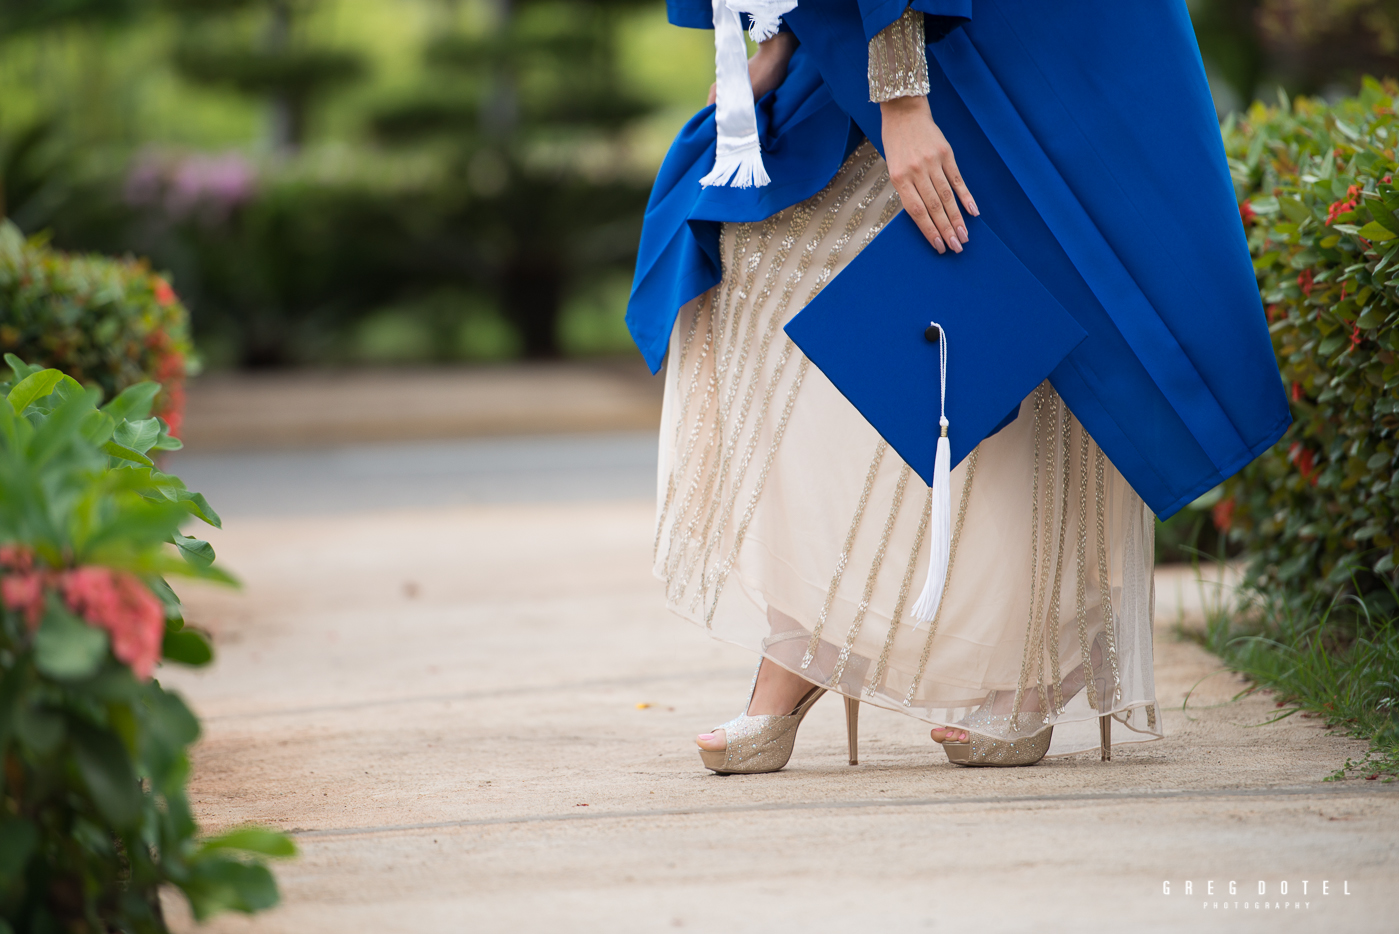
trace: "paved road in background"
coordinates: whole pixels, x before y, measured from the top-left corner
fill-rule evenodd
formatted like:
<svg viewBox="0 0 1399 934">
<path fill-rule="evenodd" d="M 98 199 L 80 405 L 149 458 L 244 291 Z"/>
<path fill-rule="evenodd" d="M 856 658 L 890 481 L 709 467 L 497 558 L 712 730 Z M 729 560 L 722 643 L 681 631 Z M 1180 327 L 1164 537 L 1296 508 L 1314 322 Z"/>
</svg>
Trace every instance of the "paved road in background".
<svg viewBox="0 0 1399 934">
<path fill-rule="evenodd" d="M 333 515 L 378 510 L 474 504 L 645 499 L 654 496 L 657 465 L 657 443 L 654 430 L 599 433 L 344 445 L 327 449 L 173 454 L 166 468 L 180 476 L 191 489 L 202 492 L 224 517 Z"/>
</svg>

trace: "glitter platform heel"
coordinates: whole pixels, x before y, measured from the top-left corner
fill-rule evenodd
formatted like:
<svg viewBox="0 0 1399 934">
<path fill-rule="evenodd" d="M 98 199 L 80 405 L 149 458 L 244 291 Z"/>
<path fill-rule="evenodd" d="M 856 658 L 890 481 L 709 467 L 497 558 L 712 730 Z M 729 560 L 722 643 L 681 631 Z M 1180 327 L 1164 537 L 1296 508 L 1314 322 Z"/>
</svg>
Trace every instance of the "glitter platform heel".
<svg viewBox="0 0 1399 934">
<path fill-rule="evenodd" d="M 798 726 L 814 704 L 827 690 L 815 684 L 801 699 L 789 715 L 741 715 L 715 728 L 725 730 L 726 747 L 722 750 L 700 749 L 701 760 L 705 767 L 721 775 L 766 773 L 781 770 L 788 762 L 793 750 Z M 847 739 L 850 765 L 858 764 L 858 723 L 859 701 L 844 697 L 847 728 Z M 750 705 L 753 692 L 750 688 Z"/>
<path fill-rule="evenodd" d="M 968 733 L 967 741 L 941 743 L 950 763 L 965 766 L 1002 767 L 1034 765 L 1044 758 L 1052 738 L 1053 726 L 1044 723 L 1039 712 L 1021 712 L 1015 716 L 994 713 L 998 692 L 992 691 L 980 707 L 957 725 Z M 1097 657 L 1094 669 L 1103 672 L 1094 679 L 1099 708 L 1103 707 L 1108 684 L 1107 672 L 1102 670 L 1102 661 L 1106 656 L 1106 639 L 1100 631 L 1094 639 L 1090 658 Z M 1099 716 L 1101 759 L 1107 762 L 1111 757 L 1111 713 Z M 1005 738 L 997 738 L 978 731 L 978 727 Z"/>
</svg>

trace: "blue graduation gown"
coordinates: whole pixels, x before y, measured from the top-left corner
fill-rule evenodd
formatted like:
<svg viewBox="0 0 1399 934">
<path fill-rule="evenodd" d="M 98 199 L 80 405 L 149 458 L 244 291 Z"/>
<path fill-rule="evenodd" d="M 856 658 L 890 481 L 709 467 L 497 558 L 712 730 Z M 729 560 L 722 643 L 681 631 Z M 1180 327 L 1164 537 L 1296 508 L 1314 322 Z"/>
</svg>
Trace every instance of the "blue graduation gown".
<svg viewBox="0 0 1399 934">
<path fill-rule="evenodd" d="M 1064 0 L 914 0 L 911 6 L 928 14 L 930 107 L 989 226 L 1087 334 L 1047 375 L 1059 393 L 1140 496 L 1165 518 L 1242 467 L 1277 441 L 1290 422 L 1201 61 L 1183 0 Z M 678 308 L 719 281 L 718 222 L 762 219 L 819 191 L 861 134 L 881 149 L 879 107 L 867 100 L 867 40 L 903 13 L 907 0 L 803 0 L 785 19 L 800 41 L 786 82 L 760 102 L 759 129 L 772 185 L 761 189 L 699 189 L 698 180 L 712 165 L 715 140 L 712 107 L 703 109 L 680 133 L 659 175 L 647 213 L 627 323 L 653 370 L 659 370 Z M 709 27 L 710 2 L 669 0 L 673 23 Z M 865 274 L 863 288 L 876 307 L 888 277 L 923 276 L 917 263 Z M 927 404 L 927 398 L 889 398 L 861 410 L 878 429 L 884 410 Z M 1018 338 L 988 324 L 984 339 L 1011 343 Z M 878 368 L 882 361 L 863 349 L 854 364 Z"/>
</svg>

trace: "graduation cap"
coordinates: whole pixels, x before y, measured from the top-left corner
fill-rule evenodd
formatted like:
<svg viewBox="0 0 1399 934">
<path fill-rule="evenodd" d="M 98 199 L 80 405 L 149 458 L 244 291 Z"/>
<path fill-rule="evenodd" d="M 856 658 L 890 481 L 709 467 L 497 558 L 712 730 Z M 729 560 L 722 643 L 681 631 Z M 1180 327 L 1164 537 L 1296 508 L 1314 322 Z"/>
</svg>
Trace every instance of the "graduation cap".
<svg viewBox="0 0 1399 934">
<path fill-rule="evenodd" d="M 918 620 L 932 622 L 945 584 L 951 533 L 950 470 L 985 438 L 999 428 L 1025 397 L 1087 336 L 1081 327 L 980 218 L 965 217 L 970 240 L 961 253 L 937 254 L 908 215 L 902 212 L 784 328 L 791 339 L 933 490 L 930 563 L 927 583 L 912 613 Z"/>
</svg>

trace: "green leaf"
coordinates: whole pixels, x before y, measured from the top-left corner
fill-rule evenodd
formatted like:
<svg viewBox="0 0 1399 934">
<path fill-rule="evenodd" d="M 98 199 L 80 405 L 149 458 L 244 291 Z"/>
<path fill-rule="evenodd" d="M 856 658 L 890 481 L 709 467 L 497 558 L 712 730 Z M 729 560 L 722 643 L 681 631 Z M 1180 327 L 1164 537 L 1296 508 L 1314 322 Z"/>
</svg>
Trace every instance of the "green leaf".
<svg viewBox="0 0 1399 934">
<path fill-rule="evenodd" d="M 211 545 L 206 541 L 178 533 L 173 536 L 174 543 L 188 562 L 196 567 L 203 568 L 209 567 L 215 561 L 215 552 Z"/>
<path fill-rule="evenodd" d="M 163 635 L 162 654 L 164 659 L 195 667 L 206 665 L 213 659 L 212 647 L 202 634 L 192 629 L 182 629 L 177 631 L 168 631 Z"/>
<path fill-rule="evenodd" d="M 110 441 L 102 446 L 102 450 L 113 457 L 130 461 L 146 466 L 154 466 L 154 462 L 141 452 L 125 446 L 114 441 Z"/>
<path fill-rule="evenodd" d="M 181 489 L 177 494 L 177 499 L 193 514 L 215 528 L 222 528 L 221 517 L 210 506 L 203 494 Z"/>
<path fill-rule="evenodd" d="M 75 680 L 91 676 L 105 659 L 108 645 L 108 637 L 104 631 L 88 625 L 66 611 L 51 605 L 34 638 L 35 665 L 43 674 L 62 680 Z"/>
<path fill-rule="evenodd" d="M 114 441 L 123 446 L 139 452 L 144 455 L 160 437 L 161 427 L 158 419 L 148 418 L 138 421 L 127 420 L 118 424 L 113 436 Z"/>
<path fill-rule="evenodd" d="M 20 742 L 28 751 L 41 757 L 46 757 L 52 753 L 64 739 L 66 732 L 63 716 L 45 707 L 27 703 L 16 712 L 15 721 L 15 734 Z"/>
<path fill-rule="evenodd" d="M 99 812 L 118 829 L 130 829 L 138 824 L 141 814 L 142 796 L 137 777 L 126 748 L 114 733 L 97 729 L 84 723 L 74 721 L 71 726 L 73 753 L 78 769 Z"/>
<path fill-rule="evenodd" d="M 7 399 L 16 414 L 22 414 L 37 399 L 48 396 L 65 375 L 57 369 L 47 369 L 24 377 L 8 392 Z"/>
<path fill-rule="evenodd" d="M 58 453 L 82 441 L 81 428 L 87 414 L 93 410 L 93 396 L 84 393 L 68 399 L 53 409 L 37 428 L 29 444 L 28 456 L 32 468 L 43 468 Z"/>
<path fill-rule="evenodd" d="M 1360 237 L 1376 242 L 1384 242 L 1393 239 L 1399 235 L 1377 222 L 1371 221 L 1359 229 L 1357 233 Z"/>
<path fill-rule="evenodd" d="M 1387 317 L 1388 312 L 1382 301 L 1370 305 L 1358 318 L 1356 322 L 1360 327 L 1367 329 L 1379 327 Z"/>
<path fill-rule="evenodd" d="M 279 899 L 276 883 L 270 871 L 262 864 L 246 864 L 235 859 L 210 855 L 210 858 L 195 861 L 191 867 L 190 879 L 179 885 L 189 901 L 192 912 L 197 920 L 203 920 L 223 911 L 232 910 L 251 913 L 275 906 Z"/>
<path fill-rule="evenodd" d="M 9 819 L 0 824 L 0 884 L 7 883 L 21 875 L 33 852 L 38 841 L 38 831 L 29 821 L 21 819 Z"/>
<path fill-rule="evenodd" d="M 21 381 L 25 378 L 35 373 L 41 372 L 45 367 L 37 365 L 31 365 L 26 363 L 12 353 L 6 353 L 3 358 L 6 364 L 10 366 L 16 381 Z"/>
<path fill-rule="evenodd" d="M 148 418 L 154 400 L 162 387 L 157 383 L 152 381 L 145 381 L 129 386 L 103 407 L 102 411 L 109 415 L 118 423 L 124 420 L 135 421 Z"/>
<path fill-rule="evenodd" d="M 200 848 L 199 855 L 220 850 L 234 850 L 277 858 L 294 857 L 297 853 L 295 843 L 285 834 L 256 826 L 237 829 L 206 840 Z"/>
</svg>

